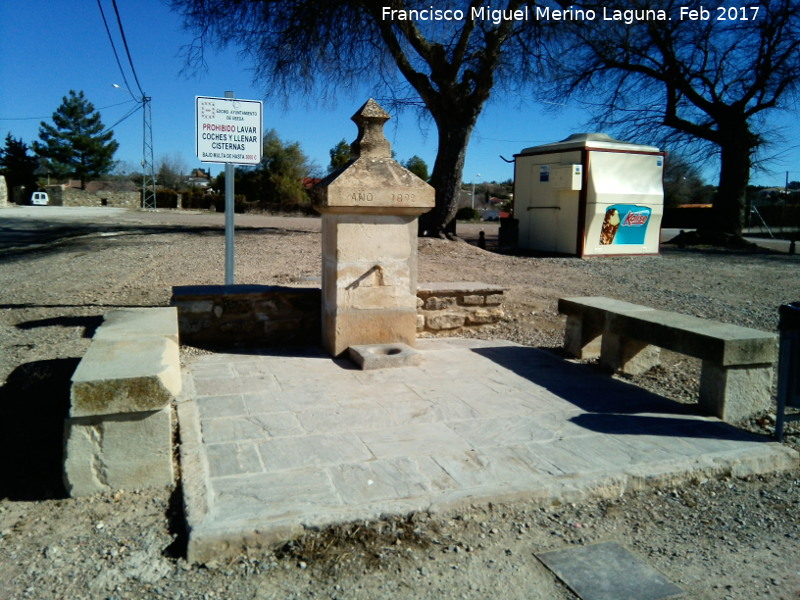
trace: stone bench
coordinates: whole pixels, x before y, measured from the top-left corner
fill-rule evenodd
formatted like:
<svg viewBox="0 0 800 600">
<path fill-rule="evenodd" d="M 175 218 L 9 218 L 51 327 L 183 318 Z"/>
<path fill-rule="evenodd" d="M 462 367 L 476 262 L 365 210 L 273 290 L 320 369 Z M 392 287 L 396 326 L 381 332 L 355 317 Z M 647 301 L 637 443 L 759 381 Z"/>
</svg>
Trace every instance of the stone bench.
<svg viewBox="0 0 800 600">
<path fill-rule="evenodd" d="M 611 312 L 655 310 L 647 307 L 605 297 L 579 297 L 577 298 L 560 298 L 558 304 L 558 309 L 560 313 L 567 315 L 564 348 L 571 355 L 581 359 L 590 359 L 600 356 L 601 348 L 601 338 L 605 325 L 606 315 Z"/>
<path fill-rule="evenodd" d="M 727 421 L 738 421 L 769 408 L 773 364 L 777 357 L 777 336 L 767 332 L 721 323 L 673 312 L 659 310 L 603 297 L 563 298 L 559 300 L 559 312 L 568 315 L 564 348 L 571 354 L 583 359 L 600 356 L 600 365 L 610 370 L 631 374 L 641 373 L 659 363 L 659 348 L 702 359 L 699 404 L 704 411 Z"/>
<path fill-rule="evenodd" d="M 121 489 L 167 486 L 174 484 L 172 445 L 173 424 L 171 403 L 181 391 L 181 375 L 179 354 L 177 312 L 175 308 L 116 309 L 105 314 L 103 324 L 99 327 L 72 377 L 70 410 L 65 425 L 64 478 L 68 493 L 74 497 Z"/>
</svg>

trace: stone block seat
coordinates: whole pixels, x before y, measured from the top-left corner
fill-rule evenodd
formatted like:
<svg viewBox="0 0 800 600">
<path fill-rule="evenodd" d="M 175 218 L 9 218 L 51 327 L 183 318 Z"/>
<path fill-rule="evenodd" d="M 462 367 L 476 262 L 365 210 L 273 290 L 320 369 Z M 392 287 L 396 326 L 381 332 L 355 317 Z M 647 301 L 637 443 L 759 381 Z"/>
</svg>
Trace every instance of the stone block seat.
<svg viewBox="0 0 800 600">
<path fill-rule="evenodd" d="M 739 421 L 769 408 L 773 364 L 777 357 L 777 335 L 753 329 L 718 322 L 673 312 L 660 310 L 603 297 L 575 297 L 559 299 L 559 312 L 567 316 L 564 348 L 572 355 L 584 359 L 600 356 L 600 365 L 610 370 L 631 374 L 641 373 L 659 363 L 659 348 L 702 359 L 699 401 L 701 409 L 726 421 Z"/>
<path fill-rule="evenodd" d="M 605 297 L 578 297 L 576 298 L 560 298 L 558 304 L 558 310 L 567 317 L 564 347 L 569 354 L 580 359 L 589 359 L 599 357 L 601 349 L 601 339 L 607 313 L 612 312 L 655 310 L 651 308 Z"/>
<path fill-rule="evenodd" d="M 167 486 L 174 484 L 172 446 L 173 421 L 171 404 L 181 390 L 181 375 L 179 355 L 177 309 L 170 307 L 109 310 L 72 377 L 70 410 L 65 425 L 64 478 L 68 493 L 74 497 L 121 489 Z"/>
</svg>

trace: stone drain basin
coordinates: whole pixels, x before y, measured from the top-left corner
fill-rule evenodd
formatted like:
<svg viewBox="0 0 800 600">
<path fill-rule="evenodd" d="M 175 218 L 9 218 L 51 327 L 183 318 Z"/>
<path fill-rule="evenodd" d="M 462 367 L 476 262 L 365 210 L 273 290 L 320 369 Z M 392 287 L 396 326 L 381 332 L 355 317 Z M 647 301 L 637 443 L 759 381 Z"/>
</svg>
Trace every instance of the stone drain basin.
<svg viewBox="0 0 800 600">
<path fill-rule="evenodd" d="M 348 354 L 355 364 L 363 370 L 408 366 L 415 366 L 421 363 L 421 354 L 406 344 L 402 343 L 387 343 L 385 344 L 376 344 L 356 345 L 348 347 Z"/>
</svg>

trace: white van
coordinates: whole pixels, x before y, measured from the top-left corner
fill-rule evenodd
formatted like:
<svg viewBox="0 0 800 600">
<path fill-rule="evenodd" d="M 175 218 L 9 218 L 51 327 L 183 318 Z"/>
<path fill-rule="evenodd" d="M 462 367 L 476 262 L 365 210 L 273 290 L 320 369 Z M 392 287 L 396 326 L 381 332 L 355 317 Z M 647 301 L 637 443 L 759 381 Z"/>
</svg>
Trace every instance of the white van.
<svg viewBox="0 0 800 600">
<path fill-rule="evenodd" d="M 49 204 L 49 198 L 47 192 L 33 192 L 31 199 L 31 205 L 43 205 L 45 206 Z"/>
</svg>

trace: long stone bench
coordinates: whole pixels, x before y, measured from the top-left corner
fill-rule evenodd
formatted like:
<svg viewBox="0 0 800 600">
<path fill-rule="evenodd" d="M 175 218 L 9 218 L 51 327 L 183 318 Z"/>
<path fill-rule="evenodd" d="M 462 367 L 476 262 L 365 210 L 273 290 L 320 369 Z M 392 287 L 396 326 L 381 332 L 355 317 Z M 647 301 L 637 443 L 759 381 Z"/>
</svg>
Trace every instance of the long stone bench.
<svg viewBox="0 0 800 600">
<path fill-rule="evenodd" d="M 589 359 L 599 357 L 601 350 L 601 338 L 605 324 L 606 314 L 611 312 L 655 310 L 647 307 L 605 297 L 581 297 L 577 298 L 560 298 L 558 304 L 559 312 L 567 315 L 564 347 L 568 353 L 580 359 Z"/>
<path fill-rule="evenodd" d="M 701 409 L 726 421 L 738 421 L 769 408 L 773 364 L 777 357 L 777 334 L 712 321 L 678 313 L 660 310 L 603 297 L 579 297 L 559 299 L 559 312 L 567 315 L 564 349 L 574 356 L 584 359 L 600 356 L 600 365 L 610 370 L 631 374 L 640 374 L 659 363 L 659 348 L 702 359 L 699 401 Z"/>
<path fill-rule="evenodd" d="M 74 497 L 121 489 L 168 486 L 174 483 L 172 444 L 173 424 L 171 403 L 182 389 L 178 341 L 177 309 L 170 307 L 114 310 L 105 314 L 103 323 L 95 333 L 88 349 L 72 377 L 70 411 L 65 423 L 64 480 L 68 493 Z"/>
</svg>

